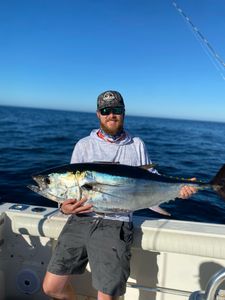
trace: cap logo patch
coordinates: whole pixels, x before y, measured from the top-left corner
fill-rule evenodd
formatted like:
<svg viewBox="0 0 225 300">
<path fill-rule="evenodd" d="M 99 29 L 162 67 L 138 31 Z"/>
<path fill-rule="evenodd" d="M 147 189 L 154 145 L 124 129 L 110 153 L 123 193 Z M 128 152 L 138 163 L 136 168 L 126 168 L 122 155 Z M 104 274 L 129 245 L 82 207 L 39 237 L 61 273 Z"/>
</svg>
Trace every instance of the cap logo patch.
<svg viewBox="0 0 225 300">
<path fill-rule="evenodd" d="M 107 100 L 105 101 L 110 100 L 111 100 L 115 99 L 115 95 L 114 97 L 113 93 L 109 92 L 106 92 L 103 96 L 103 100 Z"/>
</svg>

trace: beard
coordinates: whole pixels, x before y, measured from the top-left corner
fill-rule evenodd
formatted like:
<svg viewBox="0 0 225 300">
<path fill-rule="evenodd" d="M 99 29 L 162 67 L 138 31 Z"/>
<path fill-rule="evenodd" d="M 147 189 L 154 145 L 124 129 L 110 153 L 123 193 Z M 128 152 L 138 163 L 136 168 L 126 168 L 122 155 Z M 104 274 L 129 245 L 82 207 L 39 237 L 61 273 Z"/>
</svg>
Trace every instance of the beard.
<svg viewBox="0 0 225 300">
<path fill-rule="evenodd" d="M 113 117 L 111 118 L 105 122 L 100 122 L 100 126 L 103 131 L 107 134 L 114 136 L 115 135 L 121 131 L 123 130 L 123 119 L 120 119 L 114 118 Z M 114 123 L 111 123 L 112 122 Z"/>
</svg>

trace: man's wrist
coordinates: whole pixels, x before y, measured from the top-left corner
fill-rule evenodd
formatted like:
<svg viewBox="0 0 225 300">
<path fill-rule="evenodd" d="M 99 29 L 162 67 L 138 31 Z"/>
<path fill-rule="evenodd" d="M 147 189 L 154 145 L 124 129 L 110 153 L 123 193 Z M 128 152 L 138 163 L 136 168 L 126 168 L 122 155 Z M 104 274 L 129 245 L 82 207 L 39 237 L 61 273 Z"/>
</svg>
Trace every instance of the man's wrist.
<svg viewBox="0 0 225 300">
<path fill-rule="evenodd" d="M 66 214 L 62 209 L 62 204 L 64 203 L 60 203 L 59 206 L 59 210 L 62 214 L 66 215 Z"/>
</svg>

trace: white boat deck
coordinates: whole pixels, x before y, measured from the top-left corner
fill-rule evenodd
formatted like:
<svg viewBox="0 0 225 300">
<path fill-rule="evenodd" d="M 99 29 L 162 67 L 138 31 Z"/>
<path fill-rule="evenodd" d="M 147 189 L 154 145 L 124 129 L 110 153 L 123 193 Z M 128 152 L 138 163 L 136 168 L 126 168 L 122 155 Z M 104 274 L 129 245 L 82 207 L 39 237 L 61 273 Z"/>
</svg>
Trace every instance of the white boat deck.
<svg viewBox="0 0 225 300">
<path fill-rule="evenodd" d="M 225 267 L 225 226 L 223 225 L 160 219 L 147 219 L 135 216 L 134 220 L 135 230 L 135 237 L 132 250 L 131 273 L 128 283 L 127 292 L 121 299 L 128 300 L 182 300 L 188 299 L 193 291 L 205 290 L 207 283 L 213 274 Z M 25 299 L 48 299 L 42 292 L 41 283 L 56 240 L 67 219 L 68 218 L 53 208 L 46 208 L 34 206 L 22 205 L 17 205 L 10 203 L 6 203 L 0 206 L 0 300 Z M 80 299 L 96 299 L 96 293 L 91 286 L 91 274 L 88 267 L 84 275 L 74 277 L 73 282 Z M 217 299 L 225 299 L 221 291 Z M 224 290 L 224 285 L 219 288 Z"/>
</svg>

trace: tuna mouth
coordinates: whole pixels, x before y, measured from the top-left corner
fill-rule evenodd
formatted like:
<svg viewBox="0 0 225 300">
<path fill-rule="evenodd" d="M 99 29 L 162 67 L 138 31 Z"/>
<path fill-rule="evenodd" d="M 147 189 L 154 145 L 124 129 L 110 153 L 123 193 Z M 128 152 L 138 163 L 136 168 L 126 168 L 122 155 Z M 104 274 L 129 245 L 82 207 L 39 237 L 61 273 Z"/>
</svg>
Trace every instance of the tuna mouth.
<svg viewBox="0 0 225 300">
<path fill-rule="evenodd" d="M 26 186 L 31 190 L 37 193 L 40 193 L 41 190 L 39 186 L 31 185 Z"/>
<path fill-rule="evenodd" d="M 50 183 L 50 180 L 48 176 L 47 176 L 36 175 L 32 176 L 33 180 L 38 184 L 40 190 L 47 188 L 47 187 Z"/>
<path fill-rule="evenodd" d="M 39 194 L 43 193 L 41 192 L 46 189 L 50 183 L 50 179 L 47 177 L 49 176 L 34 175 L 33 174 L 32 179 L 38 184 L 36 185 L 28 185 L 27 187 L 31 190 Z"/>
<path fill-rule="evenodd" d="M 26 186 L 31 190 L 35 192 L 41 196 L 49 199 L 54 201 L 58 203 L 61 203 L 63 199 L 60 198 L 56 196 L 49 193 L 46 194 L 45 191 L 43 191 L 39 186 L 31 185 Z"/>
</svg>

